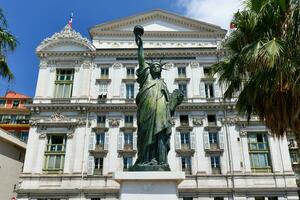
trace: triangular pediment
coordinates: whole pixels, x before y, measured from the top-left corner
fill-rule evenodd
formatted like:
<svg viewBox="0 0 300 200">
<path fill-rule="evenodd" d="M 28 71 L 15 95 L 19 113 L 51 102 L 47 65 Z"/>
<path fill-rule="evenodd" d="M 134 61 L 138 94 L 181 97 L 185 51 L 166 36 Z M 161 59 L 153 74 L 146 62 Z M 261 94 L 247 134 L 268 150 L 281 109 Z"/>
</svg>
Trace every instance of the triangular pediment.
<svg viewBox="0 0 300 200">
<path fill-rule="evenodd" d="M 221 33 L 225 33 L 227 31 L 218 26 L 204 22 L 195 20 L 172 13 L 161 10 L 155 10 L 150 12 L 149 12 L 130 17 L 125 18 L 118 20 L 113 21 L 106 23 L 97 25 L 90 29 L 91 36 L 97 35 L 102 32 L 132 32 L 135 25 L 142 25 L 146 31 L 150 31 L 173 32 L 202 32 Z"/>
</svg>

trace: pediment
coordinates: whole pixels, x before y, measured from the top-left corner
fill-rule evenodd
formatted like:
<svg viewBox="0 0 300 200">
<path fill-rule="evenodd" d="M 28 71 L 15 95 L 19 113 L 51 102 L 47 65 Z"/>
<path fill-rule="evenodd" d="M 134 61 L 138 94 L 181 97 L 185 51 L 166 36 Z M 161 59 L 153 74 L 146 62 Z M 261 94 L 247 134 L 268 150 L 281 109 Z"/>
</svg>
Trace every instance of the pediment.
<svg viewBox="0 0 300 200">
<path fill-rule="evenodd" d="M 95 50 L 95 48 L 88 39 L 84 37 L 78 32 L 77 32 L 70 27 L 70 25 L 66 25 L 60 32 L 54 34 L 50 37 L 43 40 L 39 46 L 36 49 L 37 52 L 46 51 L 91 51 Z"/>
<path fill-rule="evenodd" d="M 185 17 L 161 10 L 155 10 L 150 12 L 141 14 L 134 16 L 125 18 L 102 24 L 97 25 L 90 29 L 90 34 L 93 36 L 97 35 L 102 32 L 132 32 L 135 25 L 142 25 L 146 31 L 150 31 L 181 32 L 198 32 L 225 33 L 227 31 L 218 26 L 204 22 Z"/>
</svg>

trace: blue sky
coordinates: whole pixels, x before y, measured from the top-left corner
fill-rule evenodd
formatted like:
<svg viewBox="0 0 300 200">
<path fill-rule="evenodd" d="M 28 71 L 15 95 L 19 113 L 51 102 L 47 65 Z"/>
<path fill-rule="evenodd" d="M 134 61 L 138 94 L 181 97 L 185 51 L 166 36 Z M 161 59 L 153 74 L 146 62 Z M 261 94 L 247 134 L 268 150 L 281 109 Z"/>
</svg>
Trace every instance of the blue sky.
<svg viewBox="0 0 300 200">
<path fill-rule="evenodd" d="M 4 80 L 0 80 L 0 93 L 1 97 L 5 93 L 7 89 L 13 90 L 30 96 L 34 96 L 38 72 L 39 61 L 35 53 L 35 49 L 43 39 L 50 36 L 56 32 L 60 31 L 68 21 L 71 12 L 74 12 L 73 23 L 73 28 L 84 36 L 88 38 L 88 29 L 94 25 L 152 10 L 157 8 L 173 12 L 179 14 L 217 24 L 225 28 L 228 20 L 224 22 L 224 15 L 216 14 L 218 10 L 206 13 L 200 10 L 207 10 L 207 4 L 213 2 L 220 4 L 220 2 L 232 4 L 237 0 L 157 0 L 89 0 L 85 1 L 73 0 L 27 0 L 23 1 L 17 0 L 0 0 L 0 6 L 3 10 L 8 21 L 9 29 L 16 37 L 19 42 L 17 49 L 12 53 L 8 53 L 8 62 L 15 76 L 15 80 L 10 83 Z M 224 14 L 232 13 L 232 8 L 223 11 Z"/>
</svg>

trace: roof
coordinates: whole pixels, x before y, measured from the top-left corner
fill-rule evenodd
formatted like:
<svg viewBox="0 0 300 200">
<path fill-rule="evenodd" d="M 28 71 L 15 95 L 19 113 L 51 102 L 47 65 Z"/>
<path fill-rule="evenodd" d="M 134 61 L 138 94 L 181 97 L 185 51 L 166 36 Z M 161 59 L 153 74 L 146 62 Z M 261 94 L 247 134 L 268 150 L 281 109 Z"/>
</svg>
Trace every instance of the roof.
<svg viewBox="0 0 300 200">
<path fill-rule="evenodd" d="M 20 93 L 18 93 L 14 91 L 7 91 L 5 95 L 5 96 L 0 97 L 0 98 L 11 99 L 31 99 L 31 97 L 25 95 Z"/>
</svg>

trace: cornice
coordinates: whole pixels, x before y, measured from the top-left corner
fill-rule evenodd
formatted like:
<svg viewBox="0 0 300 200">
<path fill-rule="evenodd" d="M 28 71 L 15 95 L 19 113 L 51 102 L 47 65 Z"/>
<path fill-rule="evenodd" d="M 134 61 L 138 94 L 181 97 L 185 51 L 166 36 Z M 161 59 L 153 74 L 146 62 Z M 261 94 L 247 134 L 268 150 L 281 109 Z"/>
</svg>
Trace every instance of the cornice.
<svg viewBox="0 0 300 200">
<path fill-rule="evenodd" d="M 47 103 L 36 103 L 29 106 L 32 113 L 38 113 L 43 112 L 60 110 L 61 112 L 66 111 L 70 111 L 91 112 L 137 112 L 137 107 L 135 103 L 104 103 L 100 104 L 88 103 L 63 103 L 59 104 Z M 178 113 L 179 112 L 203 110 L 223 110 L 225 106 L 227 110 L 234 110 L 236 104 L 232 103 L 225 103 L 221 104 L 217 102 L 204 102 L 202 103 L 184 103 L 177 108 Z"/>
<path fill-rule="evenodd" d="M 222 38 L 226 35 L 222 32 L 210 32 L 204 31 L 206 32 L 190 31 L 159 31 L 147 31 L 143 36 L 147 41 L 147 38 L 166 38 L 170 39 L 170 37 L 174 38 Z M 102 31 L 100 32 L 95 33 L 94 37 L 112 37 L 112 39 L 115 37 L 131 38 L 135 37 L 131 31 Z M 98 38 L 93 38 L 96 39 Z"/>
<path fill-rule="evenodd" d="M 201 48 L 171 48 L 149 49 L 145 49 L 145 56 L 148 57 L 167 57 L 169 56 L 176 57 L 199 56 L 220 55 L 220 51 L 219 51 L 214 47 L 205 47 Z M 91 52 L 46 52 L 48 51 L 43 52 L 39 52 L 38 55 L 41 57 L 80 57 L 78 56 L 94 57 L 98 56 L 111 57 L 115 56 L 118 57 L 136 57 L 137 55 L 136 49 L 98 49 L 97 51 Z"/>
</svg>

